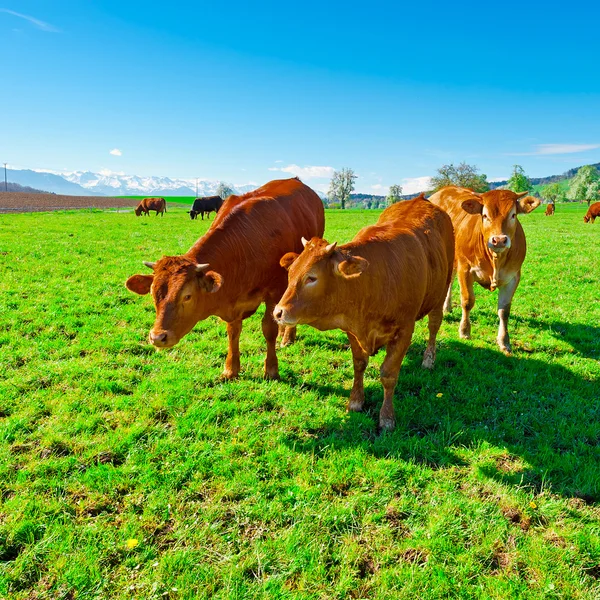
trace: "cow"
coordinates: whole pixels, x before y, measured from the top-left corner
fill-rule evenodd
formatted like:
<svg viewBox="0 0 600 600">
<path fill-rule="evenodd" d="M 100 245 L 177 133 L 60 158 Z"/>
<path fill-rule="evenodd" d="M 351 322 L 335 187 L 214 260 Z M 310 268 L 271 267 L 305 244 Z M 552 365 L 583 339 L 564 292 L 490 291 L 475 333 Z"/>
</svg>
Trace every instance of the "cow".
<svg viewBox="0 0 600 600">
<path fill-rule="evenodd" d="M 140 216 L 143 212 L 148 217 L 150 210 L 156 211 L 156 217 L 160 213 L 162 217 L 167 212 L 166 207 L 166 202 L 164 198 L 144 198 L 138 205 L 135 210 L 136 216 Z"/>
<path fill-rule="evenodd" d="M 555 214 L 555 204 L 552 202 L 547 205 L 545 212 L 545 216 L 551 216 Z"/>
<path fill-rule="evenodd" d="M 498 346 L 505 355 L 512 355 L 512 350 L 508 330 L 508 324 L 513 296 L 521 278 L 521 269 L 526 253 L 526 237 L 517 215 L 530 213 L 539 206 L 541 200 L 527 195 L 527 192 L 515 193 L 509 190 L 494 190 L 479 194 L 467 188 L 448 186 L 430 196 L 430 201 L 446 211 L 452 219 L 456 239 L 455 272 L 458 276 L 461 297 L 462 317 L 459 328 L 460 337 L 466 339 L 471 337 L 470 313 L 475 303 L 474 282 L 491 291 L 498 289 L 498 306 L 499 326 L 497 340 Z M 451 312 L 451 286 L 449 286 L 444 312 Z"/>
<path fill-rule="evenodd" d="M 237 377 L 240 370 L 239 341 L 243 320 L 253 315 L 263 301 L 267 309 L 262 320 L 262 330 L 267 343 L 264 377 L 279 378 L 277 355 L 275 350 L 278 329 L 271 312 L 287 286 L 287 273 L 278 263 L 285 252 L 301 250 L 301 237 L 322 236 L 324 229 L 324 213 L 322 201 L 314 191 L 297 178 L 272 181 L 253 191 L 240 196 L 231 195 L 224 203 L 208 230 L 185 254 L 178 256 L 164 256 L 156 262 L 143 263 L 154 272 L 150 275 L 134 275 L 125 282 L 128 289 L 138 294 L 152 294 L 156 310 L 155 322 L 149 334 L 149 341 L 158 348 L 169 348 L 175 345 L 200 321 L 214 314 L 226 322 L 229 345 L 223 376 L 228 379 Z M 295 330 L 288 329 L 282 345 L 294 340 Z"/>
<path fill-rule="evenodd" d="M 340 329 L 347 333 L 353 357 L 354 381 L 347 407 L 348 411 L 361 411 L 364 403 L 364 374 L 369 358 L 385 345 L 386 355 L 381 368 L 381 380 L 384 390 L 384 399 L 379 418 L 379 429 L 390 430 L 395 427 L 393 396 L 402 362 L 409 346 L 416 321 L 428 315 L 429 339 L 421 366 L 431 369 L 434 365 L 436 336 L 443 318 L 443 306 L 448 286 L 451 280 L 454 255 L 454 239 L 451 220 L 443 211 L 429 202 L 421 195 L 416 199 L 394 204 L 383 211 L 377 223 L 360 230 L 351 242 L 341 246 L 316 237 L 303 241 L 304 249 L 299 255 L 292 251 L 281 258 L 281 265 L 288 269 L 288 287 L 272 314 L 281 326 L 295 327 L 300 324 L 308 324 L 320 330 Z"/>
<path fill-rule="evenodd" d="M 197 218 L 198 214 L 200 214 L 203 221 L 205 212 L 208 217 L 213 210 L 217 214 L 223 203 L 223 199 L 219 196 L 208 196 L 210 197 L 197 198 L 195 199 L 191 210 L 189 211 L 190 217 L 193 220 Z"/>
<path fill-rule="evenodd" d="M 594 223 L 596 217 L 600 216 L 600 202 L 594 202 L 589 208 L 586 214 L 583 218 L 584 222 L 586 223 L 590 222 Z"/>
</svg>

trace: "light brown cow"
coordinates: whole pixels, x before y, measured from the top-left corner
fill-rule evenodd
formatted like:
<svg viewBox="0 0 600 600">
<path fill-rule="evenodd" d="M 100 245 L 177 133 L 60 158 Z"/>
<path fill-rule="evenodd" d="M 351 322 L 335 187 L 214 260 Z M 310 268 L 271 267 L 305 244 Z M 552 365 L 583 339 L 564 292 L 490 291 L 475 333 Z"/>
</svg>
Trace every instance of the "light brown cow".
<svg viewBox="0 0 600 600">
<path fill-rule="evenodd" d="M 553 203 L 549 203 L 546 208 L 545 212 L 545 216 L 551 216 L 555 214 L 555 204 Z"/>
<path fill-rule="evenodd" d="M 166 212 L 166 202 L 164 198 L 144 198 L 138 205 L 135 210 L 136 216 L 140 216 L 143 212 L 148 217 L 151 210 L 156 211 L 156 217 L 160 213 L 162 217 Z"/>
<path fill-rule="evenodd" d="M 596 217 L 600 216 L 600 202 L 594 202 L 589 208 L 586 214 L 583 218 L 585 223 L 589 222 L 594 223 Z"/>
<path fill-rule="evenodd" d="M 354 369 L 354 382 L 347 409 L 360 412 L 364 403 L 363 377 L 370 356 L 386 345 L 386 355 L 381 368 L 381 381 L 384 388 L 384 401 L 380 413 L 379 425 L 383 429 L 393 429 L 395 425 L 393 397 L 402 361 L 410 344 L 416 320 L 428 315 L 429 339 L 423 358 L 423 367 L 432 368 L 435 360 L 435 341 L 443 316 L 443 303 L 451 277 L 454 254 L 454 241 L 451 222 L 448 216 L 421 196 L 416 199 L 394 204 L 382 213 L 376 225 L 367 227 L 358 232 L 353 241 L 339 247 L 316 237 L 307 242 L 301 254 L 289 253 L 282 257 L 281 264 L 289 269 L 289 283 L 286 291 L 273 313 L 279 324 L 290 326 L 308 324 L 320 330 L 341 329 L 347 333 L 352 350 Z"/>
<path fill-rule="evenodd" d="M 267 307 L 261 326 L 267 343 L 265 377 L 278 378 L 278 364 L 275 350 L 278 328 L 272 316 L 272 310 L 286 288 L 287 276 L 279 261 L 284 252 L 302 249 L 301 236 L 321 236 L 324 229 L 323 203 L 313 190 L 295 178 L 273 181 L 243 196 L 230 196 L 224 203 L 206 234 L 197 241 L 188 252 L 180 256 L 165 256 L 155 263 L 144 263 L 155 272 L 151 275 L 134 275 L 127 280 L 127 288 L 138 294 L 152 293 L 156 309 L 156 320 L 149 334 L 150 341 L 159 348 L 172 347 L 200 321 L 214 314 L 226 321 L 229 344 L 224 373 L 225 378 L 236 378 L 240 369 L 239 339 L 243 320 L 253 314 L 263 301 Z M 295 333 L 292 329 L 283 343 L 289 341 Z"/>
<path fill-rule="evenodd" d="M 460 286 L 462 313 L 459 333 L 462 338 L 471 338 L 471 328 L 469 315 L 475 303 L 473 285 L 474 281 L 492 291 L 498 288 L 498 314 L 500 321 L 497 340 L 500 349 L 508 356 L 512 352 L 508 331 L 508 322 L 513 297 L 521 276 L 521 269 L 526 253 L 526 237 L 516 215 L 529 213 L 539 206 L 540 200 L 522 193 L 518 194 L 508 190 L 495 190 L 478 194 L 469 189 L 451 186 L 443 188 L 430 197 L 430 201 L 444 209 L 451 217 L 454 227 L 456 243 L 455 266 Z M 451 310 L 451 289 L 450 285 L 445 306 L 446 313 Z"/>
</svg>

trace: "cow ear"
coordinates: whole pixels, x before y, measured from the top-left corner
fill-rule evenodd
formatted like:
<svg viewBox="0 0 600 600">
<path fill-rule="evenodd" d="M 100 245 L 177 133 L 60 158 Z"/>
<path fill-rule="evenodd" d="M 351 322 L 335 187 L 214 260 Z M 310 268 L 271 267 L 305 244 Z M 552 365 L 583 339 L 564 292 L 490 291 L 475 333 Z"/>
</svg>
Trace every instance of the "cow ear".
<svg viewBox="0 0 600 600">
<path fill-rule="evenodd" d="M 136 274 L 128 279 L 125 284 L 128 289 L 133 292 L 140 295 L 145 295 L 149 293 L 154 277 L 153 275 L 146 275 Z"/>
<path fill-rule="evenodd" d="M 520 214 L 526 214 L 531 212 L 537 208 L 540 204 L 541 200 L 532 196 L 527 196 L 523 198 L 520 198 L 517 202 L 517 212 Z"/>
<path fill-rule="evenodd" d="M 483 210 L 483 204 L 475 199 L 469 199 L 462 202 L 461 206 L 467 213 L 475 215 L 476 214 L 481 214 Z"/>
<path fill-rule="evenodd" d="M 365 259 L 359 256 L 352 256 L 338 263 L 337 263 L 335 271 L 337 275 L 344 277 L 346 279 L 353 279 L 357 277 L 368 268 L 369 262 Z"/>
<path fill-rule="evenodd" d="M 221 287 L 223 283 L 223 277 L 218 273 L 214 271 L 208 271 L 205 273 L 199 273 L 199 284 L 201 288 L 208 293 L 214 293 L 218 291 Z"/>
<path fill-rule="evenodd" d="M 297 259 L 299 255 L 297 253 L 291 252 L 287 252 L 280 260 L 280 266 L 288 270 L 293 262 Z"/>
</svg>

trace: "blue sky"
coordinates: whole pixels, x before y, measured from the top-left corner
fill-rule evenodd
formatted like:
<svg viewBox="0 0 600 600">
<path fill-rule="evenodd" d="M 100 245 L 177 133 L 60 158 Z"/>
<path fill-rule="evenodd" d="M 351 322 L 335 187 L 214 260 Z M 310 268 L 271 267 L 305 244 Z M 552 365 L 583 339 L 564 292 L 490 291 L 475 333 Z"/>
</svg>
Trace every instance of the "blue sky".
<svg viewBox="0 0 600 600">
<path fill-rule="evenodd" d="M 532 177 L 560 173 L 572 167 L 600 161 L 600 79 L 598 75 L 600 7 L 594 2 L 419 3 L 299 3 L 95 1 L 0 0 L 0 48 L 3 59 L 0 105 L 0 159 L 15 167 L 57 170 L 107 170 L 129 174 L 224 180 L 238 185 L 297 174 L 310 185 L 324 191 L 333 170 L 350 166 L 358 173 L 357 191 L 384 194 L 391 183 L 402 183 L 406 191 L 416 190 L 442 163 L 466 161 L 477 165 L 491 179 L 507 177 L 516 162 Z"/>
</svg>

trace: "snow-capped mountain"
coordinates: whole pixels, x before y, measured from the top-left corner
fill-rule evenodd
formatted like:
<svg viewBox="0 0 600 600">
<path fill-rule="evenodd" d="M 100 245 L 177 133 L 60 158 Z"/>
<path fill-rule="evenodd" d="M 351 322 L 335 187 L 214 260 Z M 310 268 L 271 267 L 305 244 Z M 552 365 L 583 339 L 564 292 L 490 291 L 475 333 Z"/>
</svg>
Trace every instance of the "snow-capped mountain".
<svg viewBox="0 0 600 600">
<path fill-rule="evenodd" d="M 196 179 L 172 179 L 168 177 L 152 176 L 138 176 L 112 172 L 104 173 L 98 173 L 77 171 L 61 174 L 65 179 L 99 195 L 121 196 L 134 195 L 194 196 L 196 192 Z M 214 195 L 220 181 L 198 179 L 198 196 Z M 237 194 L 256 189 L 257 186 L 248 185 L 238 186 L 228 184 Z"/>
<path fill-rule="evenodd" d="M 96 173 L 88 171 L 61 172 L 38 169 L 33 170 L 25 169 L 10 169 L 8 178 L 11 182 L 40 189 L 59 194 L 94 196 L 192 196 L 196 195 L 196 179 L 172 179 L 168 177 L 127 175 L 123 173 L 106 172 Z M 204 196 L 215 195 L 218 186 L 221 182 L 217 180 L 198 179 L 198 196 Z M 225 182 L 237 195 L 256 189 L 258 186 L 250 184 L 232 185 Z"/>
</svg>

